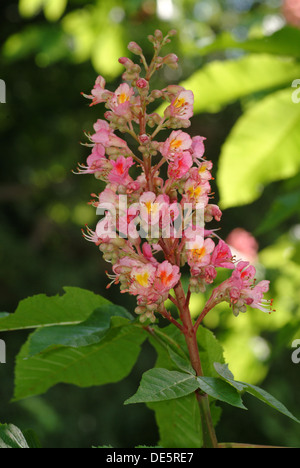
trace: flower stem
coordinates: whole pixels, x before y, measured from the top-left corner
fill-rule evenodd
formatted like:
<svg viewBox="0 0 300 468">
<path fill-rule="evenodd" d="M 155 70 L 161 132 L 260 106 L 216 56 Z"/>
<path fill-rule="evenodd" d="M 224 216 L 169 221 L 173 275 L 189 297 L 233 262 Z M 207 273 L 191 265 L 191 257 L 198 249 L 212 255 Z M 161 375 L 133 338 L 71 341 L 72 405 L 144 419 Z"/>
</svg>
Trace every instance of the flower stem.
<svg viewBox="0 0 300 468">
<path fill-rule="evenodd" d="M 183 325 L 183 330 L 190 357 L 191 363 L 195 371 L 197 376 L 203 376 L 203 372 L 200 359 L 196 333 L 196 329 L 194 328 L 189 308 L 189 304 L 185 295 L 183 287 L 181 282 L 179 282 L 174 289 L 177 301 L 179 307 L 180 315 Z M 204 448 L 218 448 L 218 444 L 212 420 L 209 403 L 208 395 L 197 389 L 196 396 L 199 407 L 202 425 L 203 445 Z"/>
</svg>

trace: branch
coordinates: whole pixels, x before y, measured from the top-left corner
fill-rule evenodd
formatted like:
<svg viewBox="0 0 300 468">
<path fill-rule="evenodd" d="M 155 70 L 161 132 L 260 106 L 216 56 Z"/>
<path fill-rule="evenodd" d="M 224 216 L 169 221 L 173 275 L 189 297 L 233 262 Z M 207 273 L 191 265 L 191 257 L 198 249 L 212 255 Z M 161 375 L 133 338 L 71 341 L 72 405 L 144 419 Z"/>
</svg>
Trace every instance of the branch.
<svg viewBox="0 0 300 468">
<path fill-rule="evenodd" d="M 160 311 L 161 315 L 173 324 L 181 331 L 183 331 L 183 326 L 178 322 L 174 318 L 170 313 L 170 312 L 167 311 L 165 307 L 163 307 Z"/>
</svg>

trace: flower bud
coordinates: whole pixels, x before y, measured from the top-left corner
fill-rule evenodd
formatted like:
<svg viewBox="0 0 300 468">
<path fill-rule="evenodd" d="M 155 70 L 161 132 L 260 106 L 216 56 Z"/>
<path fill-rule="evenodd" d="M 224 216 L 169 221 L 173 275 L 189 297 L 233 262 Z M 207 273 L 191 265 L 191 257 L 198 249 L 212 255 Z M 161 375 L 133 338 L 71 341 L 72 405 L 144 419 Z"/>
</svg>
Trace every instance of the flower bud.
<svg viewBox="0 0 300 468">
<path fill-rule="evenodd" d="M 149 87 L 149 83 L 146 79 L 142 78 L 141 78 L 137 80 L 136 85 L 139 89 L 145 89 Z"/>
<path fill-rule="evenodd" d="M 152 98 L 157 99 L 161 98 L 163 96 L 163 92 L 160 90 L 153 90 L 150 95 Z"/>
<path fill-rule="evenodd" d="M 163 39 L 163 33 L 159 30 L 157 29 L 154 33 L 155 38 L 160 41 L 164 40 Z"/>
<path fill-rule="evenodd" d="M 171 53 L 164 57 L 163 62 L 166 65 L 172 69 L 177 69 L 178 67 L 178 58 L 175 54 Z"/>
<path fill-rule="evenodd" d="M 126 68 L 131 67 L 134 65 L 133 61 L 126 57 L 120 57 L 122 58 L 118 58 L 120 59 L 118 60 L 120 64 L 124 65 Z"/>
<path fill-rule="evenodd" d="M 139 139 L 142 144 L 148 143 L 149 141 L 149 136 L 145 134 L 141 135 L 140 134 Z"/>
<path fill-rule="evenodd" d="M 125 239 L 120 237 L 118 237 L 116 238 L 111 241 L 114 246 L 121 248 L 125 247 L 126 243 Z"/>
<path fill-rule="evenodd" d="M 137 55 L 142 55 L 142 52 L 143 54 L 141 47 L 135 42 L 133 41 L 128 44 L 128 50 L 134 54 Z"/>
<path fill-rule="evenodd" d="M 147 310 L 146 307 L 142 306 L 139 306 L 135 308 L 135 313 L 139 315 L 144 314 L 146 311 Z"/>
</svg>

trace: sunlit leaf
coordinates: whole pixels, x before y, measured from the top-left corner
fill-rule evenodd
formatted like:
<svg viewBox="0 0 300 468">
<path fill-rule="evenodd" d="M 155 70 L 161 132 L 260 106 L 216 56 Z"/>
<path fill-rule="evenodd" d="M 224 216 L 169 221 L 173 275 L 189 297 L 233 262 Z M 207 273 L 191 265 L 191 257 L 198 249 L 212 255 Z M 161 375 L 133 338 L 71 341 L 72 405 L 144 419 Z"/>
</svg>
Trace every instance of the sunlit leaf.
<svg viewBox="0 0 300 468">
<path fill-rule="evenodd" d="M 45 2 L 45 0 L 19 0 L 19 9 L 20 15 L 26 18 L 29 18 L 37 14 L 42 8 Z"/>
<path fill-rule="evenodd" d="M 276 90 L 291 84 L 296 76 L 300 75 L 300 64 L 292 60 L 283 59 L 271 55 L 261 54 L 253 54 L 237 59 L 219 61 L 221 60 L 212 61 L 196 72 L 189 78 L 180 84 L 185 88 L 193 91 L 195 98 L 194 113 L 207 112 L 219 112 L 224 106 L 258 92 Z M 164 105 L 158 110 L 161 114 Z"/>
<path fill-rule="evenodd" d="M 269 36 L 248 39 L 243 41 L 239 41 L 235 40 L 232 34 L 227 32 L 224 32 L 219 35 L 213 43 L 200 49 L 199 53 L 204 55 L 218 51 L 230 49 L 238 49 L 250 52 L 259 53 L 265 53 L 285 56 L 300 57 L 299 43 L 300 39 L 300 31 L 295 28 L 287 26 Z"/>
<path fill-rule="evenodd" d="M 69 0 L 49 0 L 45 3 L 44 8 L 44 13 L 47 20 L 52 21 L 56 21 L 60 19 L 64 12 L 66 8 L 68 1 Z"/>
<path fill-rule="evenodd" d="M 3 54 L 5 58 L 14 61 L 26 58 L 26 57 L 39 54 L 39 57 L 43 57 L 44 63 L 46 66 L 68 56 L 70 52 L 65 35 L 57 25 L 50 25 L 46 24 L 41 26 L 33 25 L 24 28 L 22 32 L 14 34 L 8 37 L 3 46 Z"/>
<path fill-rule="evenodd" d="M 61 296 L 60 295 L 49 297 L 43 294 L 38 295 L 22 300 L 16 309 L 15 313 L 7 315 L 0 319 L 0 331 L 8 331 L 13 330 L 46 327 L 57 325 L 75 325 L 87 319 L 95 309 L 110 303 L 106 299 L 89 291 L 73 287 L 64 287 L 65 294 Z"/>
<path fill-rule="evenodd" d="M 238 121 L 228 138 L 224 146 L 220 157 L 218 177 L 217 179 L 220 192 L 220 204 L 222 209 L 254 202 L 262 193 L 264 186 L 273 181 L 285 179 L 296 174 L 300 166 L 299 150 L 300 140 L 300 106 L 293 103 L 290 88 L 272 94 L 250 108 Z"/>
<path fill-rule="evenodd" d="M 108 79 L 112 79 L 120 75 L 124 68 L 118 61 L 120 57 L 126 54 L 121 34 L 120 33 L 120 29 L 112 26 L 110 35 L 106 33 L 99 35 L 93 46 L 92 54 L 91 59 L 93 64 L 96 71 L 104 76 Z"/>
</svg>

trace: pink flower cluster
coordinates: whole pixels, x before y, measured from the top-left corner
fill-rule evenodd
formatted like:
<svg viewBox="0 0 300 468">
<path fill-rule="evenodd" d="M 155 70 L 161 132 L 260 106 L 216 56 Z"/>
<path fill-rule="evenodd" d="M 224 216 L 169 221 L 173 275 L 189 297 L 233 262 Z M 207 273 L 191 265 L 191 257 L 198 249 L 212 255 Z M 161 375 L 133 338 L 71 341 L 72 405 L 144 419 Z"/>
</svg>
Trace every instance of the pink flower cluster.
<svg viewBox="0 0 300 468">
<path fill-rule="evenodd" d="M 123 75 L 124 82 L 113 92 L 107 89 L 105 79 L 99 76 L 90 95 L 83 95 L 91 101 L 90 105 L 105 104 L 105 120 L 99 119 L 95 124 L 93 133 L 87 135 L 91 149 L 85 165 L 79 165 L 78 173 L 92 174 L 107 185 L 100 194 L 94 194 L 91 203 L 97 208 L 103 208 L 103 216 L 95 231 L 88 229 L 84 236 L 100 248 L 106 261 L 112 264 L 112 273 L 108 275 L 113 283 L 120 284 L 121 291 L 137 297 L 137 311 L 142 321 L 149 319 L 155 322 L 157 312 L 166 316 L 165 301 L 172 298 L 171 292 L 181 280 L 182 268 L 187 265 L 190 271 L 189 293 L 203 291 L 216 280 L 218 267 L 232 270 L 232 276 L 213 291 L 214 302 L 229 301 L 235 314 L 244 310 L 247 305 L 267 311 L 262 305 L 262 296 L 268 289 L 268 282 L 264 281 L 255 286 L 255 269 L 235 260 L 227 244 L 218 237 L 214 230 L 206 230 L 205 223 L 220 221 L 222 214 L 218 206 L 211 202 L 212 163 L 205 159 L 205 138 L 200 136 L 192 137 L 184 130 L 189 127 L 193 112 L 194 94 L 178 85 L 170 85 L 161 90 L 150 90 L 150 81 L 154 73 L 165 65 L 176 69 L 178 59 L 173 53 L 165 57 L 160 56 L 161 48 L 170 41 L 173 30 L 165 38 L 159 30 L 149 38 L 153 44 L 155 52 L 152 62 L 148 64 L 139 45 L 131 41 L 128 47 L 131 52 L 139 57 L 139 65 L 125 57 L 120 59 L 126 70 Z M 163 115 L 148 112 L 149 105 L 161 98 L 166 104 Z M 168 137 L 160 138 L 161 130 L 170 130 Z M 128 142 L 131 138 L 137 150 L 131 150 Z M 202 221 L 197 223 L 199 212 Z"/>
</svg>

